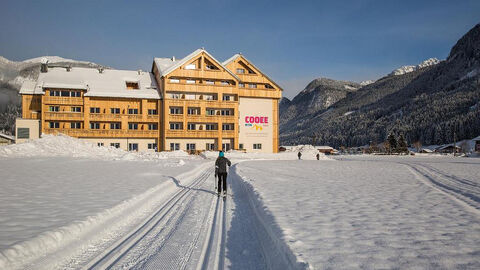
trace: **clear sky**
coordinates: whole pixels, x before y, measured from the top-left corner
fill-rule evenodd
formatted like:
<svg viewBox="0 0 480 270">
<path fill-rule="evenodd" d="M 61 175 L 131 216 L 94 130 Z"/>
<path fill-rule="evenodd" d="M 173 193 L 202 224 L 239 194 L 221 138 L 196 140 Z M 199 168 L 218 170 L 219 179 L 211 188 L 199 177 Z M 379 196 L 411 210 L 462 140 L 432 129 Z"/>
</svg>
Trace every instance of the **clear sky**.
<svg viewBox="0 0 480 270">
<path fill-rule="evenodd" d="M 258 0 L 224 1 L 220 0 L 134 1 L 65 1 L 9 1 L 1 0 L 0 33 L 0 55 L 17 61 L 44 55 L 54 55 L 80 60 L 86 60 L 120 69 L 150 70 L 153 57 L 184 57 L 197 48 L 204 47 L 219 60 L 223 61 L 235 53 L 241 52 L 250 60 L 285 89 L 284 95 L 290 98 L 303 89 L 308 82 L 318 77 L 357 81 L 376 79 L 403 65 L 416 64 L 430 57 L 445 59 L 451 48 L 459 38 L 480 21 L 480 0 L 392 1 L 388 0 L 376 1 L 262 1 Z"/>
</svg>

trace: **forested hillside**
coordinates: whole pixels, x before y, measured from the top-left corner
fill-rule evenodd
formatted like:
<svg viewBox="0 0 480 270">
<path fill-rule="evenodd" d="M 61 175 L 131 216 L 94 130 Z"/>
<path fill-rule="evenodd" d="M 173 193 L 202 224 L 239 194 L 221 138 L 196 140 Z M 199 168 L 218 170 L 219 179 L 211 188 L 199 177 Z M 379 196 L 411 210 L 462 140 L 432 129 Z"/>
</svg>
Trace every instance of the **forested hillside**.
<svg viewBox="0 0 480 270">
<path fill-rule="evenodd" d="M 409 143 L 419 141 L 425 144 L 440 144 L 452 142 L 455 134 L 457 140 L 468 139 L 480 135 L 480 25 L 477 25 L 458 41 L 451 51 L 447 59 L 435 65 L 425 67 L 400 75 L 391 74 L 355 91 L 350 92 L 344 98 L 327 108 L 317 110 L 306 115 L 295 115 L 281 122 L 280 132 L 281 144 L 311 143 L 313 137 L 317 137 L 317 143 L 335 146 L 357 146 L 377 142 L 383 142 L 389 133 L 404 134 Z M 284 104 L 281 108 L 281 115 L 288 111 L 291 104 Z"/>
</svg>

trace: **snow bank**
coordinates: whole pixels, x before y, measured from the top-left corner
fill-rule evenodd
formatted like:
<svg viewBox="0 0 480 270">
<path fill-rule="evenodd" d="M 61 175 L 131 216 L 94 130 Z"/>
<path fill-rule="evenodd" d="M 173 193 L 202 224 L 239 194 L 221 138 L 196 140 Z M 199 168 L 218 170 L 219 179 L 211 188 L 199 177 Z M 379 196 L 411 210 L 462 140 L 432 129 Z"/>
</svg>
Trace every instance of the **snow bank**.
<svg viewBox="0 0 480 270">
<path fill-rule="evenodd" d="M 295 146 L 289 147 L 286 151 L 278 153 L 263 153 L 259 152 L 247 153 L 241 151 L 231 150 L 226 152 L 225 156 L 230 159 L 255 160 L 298 160 L 298 152 L 302 152 L 302 160 L 316 160 L 316 154 L 320 152 L 311 145 L 299 145 Z M 208 159 L 214 159 L 218 157 L 218 151 L 206 151 L 202 153 L 201 152 L 201 156 Z M 320 160 L 331 160 L 322 153 L 320 153 Z"/>
<path fill-rule="evenodd" d="M 84 158 L 92 158 L 104 160 L 120 160 L 143 161 L 149 161 L 162 160 L 172 158 L 188 158 L 193 159 L 198 157 L 190 155 L 183 151 L 163 152 L 131 152 L 111 147 L 101 147 L 86 141 L 60 134 L 61 135 L 44 135 L 39 139 L 29 141 L 25 143 L 9 145 L 0 148 L 0 157 L 53 157 L 62 156 Z"/>
</svg>

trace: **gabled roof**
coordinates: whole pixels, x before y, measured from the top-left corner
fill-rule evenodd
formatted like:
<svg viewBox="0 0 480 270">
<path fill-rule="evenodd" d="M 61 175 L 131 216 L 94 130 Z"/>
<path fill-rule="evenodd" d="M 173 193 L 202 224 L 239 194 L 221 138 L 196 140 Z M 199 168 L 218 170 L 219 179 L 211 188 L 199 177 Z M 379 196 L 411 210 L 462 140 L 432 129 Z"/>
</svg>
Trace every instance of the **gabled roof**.
<svg viewBox="0 0 480 270">
<path fill-rule="evenodd" d="M 471 140 L 476 141 L 480 141 L 480 136 L 477 137 Z"/>
<path fill-rule="evenodd" d="M 167 76 L 167 75 L 175 70 L 181 66 L 185 64 L 199 54 L 203 52 L 213 60 L 216 64 L 220 66 L 237 80 L 241 81 L 234 73 L 227 68 L 220 62 L 217 60 L 209 53 L 205 49 L 201 48 L 196 50 L 182 59 L 180 60 L 175 60 L 168 58 L 154 58 L 154 62 L 158 70 L 161 77 Z"/>
<path fill-rule="evenodd" d="M 283 91 L 282 87 L 281 87 L 267 75 L 264 73 L 250 61 L 244 56 L 241 54 L 238 53 L 221 63 L 225 66 L 226 66 L 237 59 L 241 57 L 242 58 L 257 70 L 270 81 L 274 84 L 282 91 Z"/>
</svg>

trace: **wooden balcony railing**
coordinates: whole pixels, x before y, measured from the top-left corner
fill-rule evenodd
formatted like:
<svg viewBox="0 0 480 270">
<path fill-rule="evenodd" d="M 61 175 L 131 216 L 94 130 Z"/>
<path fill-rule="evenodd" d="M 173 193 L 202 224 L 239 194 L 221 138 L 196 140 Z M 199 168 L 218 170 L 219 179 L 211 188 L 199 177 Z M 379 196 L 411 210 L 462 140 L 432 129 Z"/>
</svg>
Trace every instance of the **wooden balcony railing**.
<svg viewBox="0 0 480 270">
<path fill-rule="evenodd" d="M 154 138 L 158 137 L 158 130 L 125 130 L 121 129 L 117 130 L 105 130 L 99 129 L 101 130 L 81 129 L 52 129 L 48 128 L 44 130 L 46 134 L 57 134 L 61 133 L 69 136 L 76 137 L 96 137 L 119 138 Z"/>
<path fill-rule="evenodd" d="M 48 120 L 74 120 L 81 121 L 84 119 L 84 115 L 83 113 L 73 112 L 45 112 L 45 119 Z"/>
<path fill-rule="evenodd" d="M 66 97 L 48 96 L 44 96 L 43 99 L 43 103 L 46 104 L 50 104 L 69 105 L 83 105 L 84 101 L 83 102 L 83 98 L 79 97 Z"/>
</svg>

